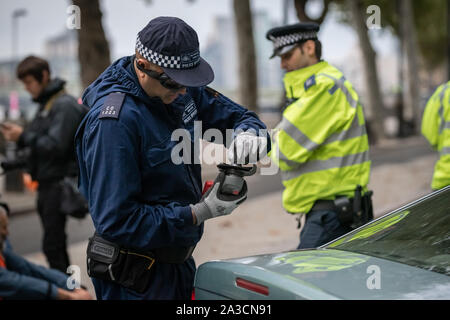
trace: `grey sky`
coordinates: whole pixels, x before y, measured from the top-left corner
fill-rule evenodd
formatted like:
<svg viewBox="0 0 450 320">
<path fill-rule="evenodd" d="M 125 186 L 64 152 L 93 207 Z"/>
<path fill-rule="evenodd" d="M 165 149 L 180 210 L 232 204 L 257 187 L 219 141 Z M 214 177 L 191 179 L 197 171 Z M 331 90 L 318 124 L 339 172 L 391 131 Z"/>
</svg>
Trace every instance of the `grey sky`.
<svg viewBox="0 0 450 320">
<path fill-rule="evenodd" d="M 136 35 L 152 18 L 162 15 L 168 15 L 180 17 L 193 27 L 198 32 L 201 48 L 205 45 L 212 34 L 213 22 L 213 17 L 219 15 L 232 16 L 232 0 L 196 0 L 192 3 L 185 0 L 152 0 L 151 4 L 147 4 L 145 0 L 103 0 L 101 3 L 104 16 L 103 22 L 111 48 L 112 59 L 133 53 Z M 20 57 L 30 54 L 43 54 L 45 40 L 59 34 L 65 30 L 68 16 L 67 9 L 71 2 L 67 0 L 0 0 L 0 42 L 2 46 L 0 52 L 0 60 L 10 59 L 12 53 L 11 30 L 12 12 L 17 8 L 27 8 L 27 16 L 19 18 L 19 31 L 18 52 Z M 319 35 L 324 45 L 324 58 L 331 60 L 342 58 L 355 48 L 357 41 L 355 33 L 347 26 L 339 24 L 336 20 L 335 15 L 331 15 L 323 24 Z M 268 11 L 274 22 L 281 25 L 282 15 L 282 0 L 251 0 L 252 8 Z M 387 34 L 382 34 L 378 31 L 371 31 L 376 47 L 383 54 L 391 52 L 394 48 L 394 40 Z M 292 7 L 289 17 L 289 22 L 294 23 L 296 18 Z M 81 27 L 83 27 L 83 15 L 81 15 Z M 315 7 L 320 7 L 320 0 Z"/>
</svg>

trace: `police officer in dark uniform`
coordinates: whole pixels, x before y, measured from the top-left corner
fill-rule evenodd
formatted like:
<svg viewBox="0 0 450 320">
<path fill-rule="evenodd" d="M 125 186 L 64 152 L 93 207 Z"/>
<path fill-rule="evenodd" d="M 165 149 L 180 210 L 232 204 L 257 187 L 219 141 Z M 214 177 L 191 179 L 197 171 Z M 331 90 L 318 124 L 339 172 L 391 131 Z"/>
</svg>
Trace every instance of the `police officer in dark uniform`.
<svg viewBox="0 0 450 320">
<path fill-rule="evenodd" d="M 87 89 L 83 95 L 83 102 L 91 108 L 76 134 L 76 146 L 80 170 L 80 190 L 88 200 L 96 233 L 90 240 L 87 252 L 88 270 L 94 284 L 98 299 L 190 299 L 196 267 L 191 252 L 203 234 L 203 221 L 232 212 L 246 197 L 246 192 L 231 200 L 218 197 L 217 182 L 207 197 L 202 198 L 201 166 L 195 160 L 198 154 L 191 156 L 184 154 L 182 163 L 173 160 L 173 149 L 180 141 L 172 141 L 172 133 L 179 128 L 191 134 L 187 143 L 191 150 L 195 150 L 195 125 L 201 124 L 202 132 L 212 128 L 220 130 L 224 138 L 228 129 L 235 129 L 241 139 L 235 150 L 239 156 L 250 155 L 261 142 L 269 143 L 266 135 L 263 140 L 253 133 L 266 128 L 256 115 L 205 85 L 213 81 L 214 74 L 208 63 L 200 57 L 197 33 L 182 20 L 172 17 L 160 17 L 152 20 L 137 36 L 135 55 L 121 58 L 108 67 Z"/>
</svg>

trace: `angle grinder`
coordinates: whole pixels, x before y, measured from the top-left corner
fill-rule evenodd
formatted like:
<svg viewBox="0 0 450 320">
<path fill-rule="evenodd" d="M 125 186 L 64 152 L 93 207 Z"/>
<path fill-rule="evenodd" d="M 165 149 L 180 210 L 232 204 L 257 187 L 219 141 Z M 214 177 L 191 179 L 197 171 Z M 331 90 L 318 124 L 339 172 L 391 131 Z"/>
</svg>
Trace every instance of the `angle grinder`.
<svg viewBox="0 0 450 320">
<path fill-rule="evenodd" d="M 219 170 L 219 174 L 215 180 L 216 181 L 206 181 L 203 191 L 203 196 L 205 197 L 210 189 L 216 182 L 220 182 L 218 193 L 219 198 L 226 201 L 231 201 L 240 198 L 247 193 L 247 186 L 245 180 L 242 178 L 245 176 L 253 176 L 256 172 L 257 167 L 254 163 L 252 166 L 232 165 L 224 163 L 217 165 Z"/>
</svg>

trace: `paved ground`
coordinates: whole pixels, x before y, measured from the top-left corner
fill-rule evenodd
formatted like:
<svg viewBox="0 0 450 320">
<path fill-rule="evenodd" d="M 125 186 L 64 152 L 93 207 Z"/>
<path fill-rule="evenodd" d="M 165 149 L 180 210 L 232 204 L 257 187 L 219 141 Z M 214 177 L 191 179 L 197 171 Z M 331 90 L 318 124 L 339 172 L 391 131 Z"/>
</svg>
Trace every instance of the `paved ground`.
<svg viewBox="0 0 450 320">
<path fill-rule="evenodd" d="M 213 219 L 206 222 L 204 235 L 194 252 L 194 256 L 198 265 L 208 260 L 221 259 L 281 251 L 293 249 L 297 246 L 299 231 L 294 217 L 284 212 L 281 203 L 281 190 L 276 186 L 274 191 L 249 194 L 248 200 L 244 203 L 229 216 Z M 395 152 L 402 161 L 381 162 L 373 167 L 369 186 L 374 192 L 374 201 L 375 215 L 379 216 L 410 201 L 418 198 L 430 192 L 430 185 L 434 164 L 437 159 L 437 154 L 424 151 L 422 156 L 423 141 L 415 139 L 403 140 L 399 143 L 387 142 L 383 145 L 383 152 Z M 79 265 L 82 272 L 81 276 L 82 282 L 88 286 L 89 290 L 93 293 L 93 287 L 86 274 L 85 259 L 86 241 L 81 241 L 70 244 L 69 253 L 73 264 Z M 46 265 L 45 258 L 39 251 L 24 255 L 30 260 L 40 264 Z M 89 218 L 81 222 L 72 220 L 67 228 L 93 228 Z M 256 185 L 263 181 L 261 176 L 249 177 L 249 184 Z M 405 157 L 405 153 L 398 150 L 411 150 L 415 148 L 416 152 Z M 20 223 L 22 216 L 18 216 L 12 219 L 16 225 Z M 25 238 L 28 231 L 24 230 L 21 234 Z M 272 176 L 270 184 L 277 183 Z"/>
</svg>

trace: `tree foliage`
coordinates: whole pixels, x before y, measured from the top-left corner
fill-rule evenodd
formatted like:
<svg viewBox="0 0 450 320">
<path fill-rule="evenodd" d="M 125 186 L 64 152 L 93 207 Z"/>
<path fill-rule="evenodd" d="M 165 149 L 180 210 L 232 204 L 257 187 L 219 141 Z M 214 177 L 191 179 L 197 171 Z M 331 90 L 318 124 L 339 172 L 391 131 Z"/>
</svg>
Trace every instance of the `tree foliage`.
<svg viewBox="0 0 450 320">
<path fill-rule="evenodd" d="M 413 10 L 413 18 L 416 31 L 417 43 L 422 57 L 427 67 L 434 68 L 440 65 L 445 61 L 447 54 L 447 19 L 446 21 L 447 4 L 447 0 L 412 0 Z M 388 28 L 397 36 L 401 36 L 399 21 L 400 21 L 397 8 L 397 1 L 387 0 L 364 0 L 367 5 L 373 4 L 379 6 L 381 10 L 381 19 L 382 27 Z"/>
<path fill-rule="evenodd" d="M 447 8 L 447 0 L 414 0 L 412 2 L 414 15 L 413 19 L 415 25 L 417 41 L 420 52 L 428 68 L 433 68 L 439 66 L 447 57 Z M 397 37 L 401 37 L 400 22 L 398 11 L 398 2 L 403 0 L 363 0 L 365 7 L 372 5 L 376 5 L 380 7 L 381 13 L 381 25 L 383 29 L 391 31 Z M 340 21 L 351 25 L 351 18 L 345 13 L 349 11 L 344 0 L 333 0 L 341 14 Z"/>
<path fill-rule="evenodd" d="M 446 17 L 446 7 L 449 3 L 444 0 L 417 0 L 413 1 L 414 19 L 416 23 L 417 36 L 418 46 L 427 65 L 432 68 L 438 66 L 446 59 L 447 41 Z"/>
</svg>

